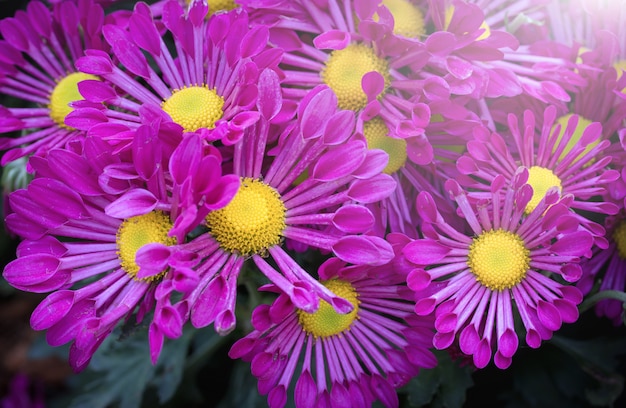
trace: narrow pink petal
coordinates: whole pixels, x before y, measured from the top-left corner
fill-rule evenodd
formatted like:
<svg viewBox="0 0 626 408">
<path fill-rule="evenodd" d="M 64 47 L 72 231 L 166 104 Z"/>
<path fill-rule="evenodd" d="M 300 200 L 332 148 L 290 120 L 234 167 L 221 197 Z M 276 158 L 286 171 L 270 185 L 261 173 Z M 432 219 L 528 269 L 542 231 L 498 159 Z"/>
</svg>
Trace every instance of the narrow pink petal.
<svg viewBox="0 0 626 408">
<path fill-rule="evenodd" d="M 351 204 L 342 207 L 337 210 L 333 216 L 332 221 L 334 226 L 338 228 L 340 231 L 348 233 L 360 233 L 365 232 L 374 226 L 374 217 L 369 209 L 359 205 Z"/>
<path fill-rule="evenodd" d="M 587 231 L 579 231 L 565 235 L 556 241 L 558 242 L 551 245 L 550 250 L 557 255 L 566 256 L 582 256 L 590 250 L 593 244 L 593 237 Z"/>
<path fill-rule="evenodd" d="M 44 330 L 49 328 L 58 322 L 67 314 L 74 303 L 74 291 L 62 290 L 49 294 L 35 309 L 31 315 L 30 321 L 31 327 L 35 330 Z"/>
<path fill-rule="evenodd" d="M 405 257 L 411 262 L 417 265 L 421 265 L 426 266 L 435 264 L 442 260 L 452 250 L 449 247 L 438 242 L 428 239 L 417 239 L 406 245 L 402 251 Z"/>
<path fill-rule="evenodd" d="M 429 273 L 423 269 L 417 268 L 419 269 L 414 269 L 408 274 L 407 279 L 407 284 L 409 288 L 417 292 L 426 288 L 430 285 L 431 281 L 431 277 Z"/>
<path fill-rule="evenodd" d="M 344 31 L 338 30 L 331 30 L 323 33 L 314 38 L 313 43 L 316 48 L 321 49 L 326 49 L 339 50 L 343 49 L 347 47 L 350 41 L 350 34 Z"/>
<path fill-rule="evenodd" d="M 519 342 L 517 335 L 512 328 L 506 328 L 504 332 L 498 340 L 498 351 L 505 357 L 512 357 L 517 350 Z"/>
<path fill-rule="evenodd" d="M 109 43 L 113 51 L 125 68 L 135 74 L 147 79 L 150 75 L 150 69 L 144 55 L 125 31 L 116 25 L 108 24 L 102 27 L 102 31 L 105 38 Z"/>
<path fill-rule="evenodd" d="M 115 218 L 124 219 L 139 215 L 146 214 L 152 211 L 158 205 L 158 200 L 150 191 L 138 188 L 129 191 L 105 207 L 105 212 L 107 215 Z"/>
<path fill-rule="evenodd" d="M 382 265 L 389 262 L 394 256 L 392 246 L 382 238 L 371 236 L 348 236 L 342 238 L 332 246 L 333 251 L 338 257 L 346 262 L 361 265 Z"/>
<path fill-rule="evenodd" d="M 192 308 L 191 315 L 191 321 L 194 327 L 199 328 L 207 326 L 213 322 L 224 306 L 220 300 L 221 299 L 226 299 L 228 287 L 225 280 L 222 276 L 218 276 L 210 282 L 208 286 L 203 290 Z"/>
<path fill-rule="evenodd" d="M 355 140 L 337 147 L 324 153 L 318 160 L 315 165 L 312 172 L 312 178 L 319 181 L 332 181 L 348 175 L 355 171 L 361 164 L 365 157 L 366 149 L 363 142 Z"/>
<path fill-rule="evenodd" d="M 377 202 L 390 196 L 394 192 L 397 185 L 396 181 L 390 175 L 384 174 L 380 174 L 370 179 L 364 180 L 355 180 L 350 186 L 348 190 L 348 196 L 354 200 L 365 204 Z"/>
<path fill-rule="evenodd" d="M 560 314 L 557 308 L 552 304 L 542 300 L 539 300 L 537 306 L 537 315 L 541 324 L 551 331 L 556 331 L 561 327 L 562 321 Z"/>
<path fill-rule="evenodd" d="M 3 276 L 11 285 L 24 287 L 44 282 L 49 279 L 57 272 L 60 262 L 58 258 L 52 255 L 43 253 L 45 254 L 35 254 L 22 257 L 14 260 L 5 266 Z"/>
</svg>

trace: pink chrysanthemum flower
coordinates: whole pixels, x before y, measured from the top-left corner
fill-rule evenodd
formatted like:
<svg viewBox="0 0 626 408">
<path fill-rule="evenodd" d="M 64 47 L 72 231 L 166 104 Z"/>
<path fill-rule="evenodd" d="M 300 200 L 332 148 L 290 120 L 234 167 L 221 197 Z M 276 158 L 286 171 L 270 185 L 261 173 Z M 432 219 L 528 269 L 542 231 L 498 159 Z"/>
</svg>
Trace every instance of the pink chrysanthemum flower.
<svg viewBox="0 0 626 408">
<path fill-rule="evenodd" d="M 317 87 L 301 101 L 295 120 L 280 133 L 278 146 L 266 151 L 273 124 L 281 115 L 281 98 L 272 91 L 279 80 L 274 71 L 267 70 L 261 74 L 259 100 L 260 122 L 246 130 L 244 138 L 234 145 L 233 173 L 241 178 L 241 186 L 231 203 L 221 210 L 210 212 L 205 219 L 208 231 L 187 244 L 169 248 L 155 244 L 154 251 L 171 251 L 170 259 L 195 258 L 199 260 L 195 268 L 200 280 L 197 288 L 183 298 L 179 307 L 182 314 L 187 313 L 194 326 L 201 327 L 214 323 L 217 332 L 227 333 L 235 327 L 235 305 L 238 276 L 245 262 L 251 262 L 299 308 L 309 311 L 317 310 L 320 298 L 345 313 L 352 309 L 352 305 L 317 282 L 283 247 L 284 240 L 306 247 L 332 253 L 348 263 L 378 265 L 390 261 L 393 256 L 391 246 L 382 238 L 367 234 L 373 226 L 374 216 L 364 205 L 378 201 L 390 195 L 396 186 L 394 180 L 382 172 L 387 160 L 383 151 L 367 149 L 363 141 L 350 139 L 355 129 L 353 112 L 336 110 L 337 101 L 332 91 L 325 87 Z"/>
<path fill-rule="evenodd" d="M 31 162 L 38 176 L 24 189 L 10 194 L 11 213 L 6 221 L 9 228 L 25 238 L 18 247 L 17 258 L 5 267 L 3 275 L 10 284 L 21 290 L 41 293 L 52 292 L 34 311 L 31 318 L 31 326 L 37 330 L 47 330 L 47 341 L 55 347 L 73 340 L 70 350 L 70 363 L 77 372 L 87 365 L 96 349 L 121 320 L 129 318 L 135 313 L 137 322 L 141 322 L 148 312 L 154 311 L 149 330 L 151 356 L 154 363 L 158 357 L 165 337 L 175 338 L 181 335 L 182 318 L 169 300 L 173 292 L 190 292 L 198 282 L 198 276 L 172 261 L 169 270 L 164 266 L 157 270 L 145 268 L 141 264 L 159 262 L 142 249 L 156 242 L 168 247 L 181 241 L 173 235 L 183 236 L 196 226 L 188 222 L 209 203 L 209 210 L 223 207 L 233 196 L 239 185 L 238 177 L 221 176 L 221 158 L 215 149 L 203 145 L 197 134 L 187 135 L 173 152 L 169 152 L 147 125 L 139 128 L 129 156 L 124 160 L 111 152 L 112 147 L 97 138 L 86 138 L 81 146 L 74 144 L 70 150 L 53 149 L 46 158 L 32 158 Z M 163 130 L 158 137 L 182 136 L 179 128 Z M 193 209 L 188 200 L 194 197 L 188 190 L 202 197 Z M 186 175 L 178 178 L 182 169 Z"/>
<path fill-rule="evenodd" d="M 518 337 L 514 323 L 516 316 L 520 318 L 526 334 L 526 344 L 535 349 L 565 322 L 570 323 L 578 319 L 577 304 L 583 299 L 580 290 L 560 283 L 554 277 L 560 277 L 572 283 L 582 276 L 578 258 L 590 251 L 593 241 L 592 237 L 587 231 L 579 230 L 577 220 L 568 209 L 567 201 L 571 201 L 571 196 L 560 198 L 556 188 L 551 188 L 528 215 L 524 211 L 533 196 L 532 189 L 526 182 L 528 171 L 521 167 L 509 185 L 501 175 L 493 181 L 488 199 L 473 205 L 455 180 L 447 180 L 446 189 L 454 198 L 471 230 L 469 235 L 453 227 L 441 216 L 428 192 L 420 192 L 417 201 L 418 212 L 423 217 L 425 225 L 422 229 L 425 237 L 409 242 L 402 252 L 409 261 L 417 265 L 407 276 L 408 286 L 418 292 L 432 285 L 442 285 L 431 295 L 417 300 L 415 310 L 418 315 L 426 315 L 436 311 L 434 346 L 441 350 L 449 347 L 457 337 L 462 352 L 473 356 L 475 366 L 482 368 L 488 364 L 495 348 L 495 365 L 503 369 L 509 366 L 518 347 Z"/>
<path fill-rule="evenodd" d="M 397 49 L 389 38 L 394 36 L 391 25 L 372 20 L 360 21 L 363 16 L 371 17 L 377 8 L 372 2 L 364 0 L 333 0 L 323 4 L 306 1 L 286 2 L 243 0 L 242 4 L 251 10 L 258 19 L 272 21 L 269 40 L 277 47 L 286 50 L 280 66 L 285 75 L 281 82 L 286 99 L 298 101 L 312 88 L 324 83 L 336 93 L 340 109 L 353 110 L 363 123 L 377 116 L 389 130 L 389 137 L 401 140 L 406 146 L 406 154 L 409 160 L 421 165 L 429 164 L 433 157 L 432 148 L 422 128 L 430 117 L 425 103 L 408 99 L 407 94 L 426 86 L 423 81 L 412 81 L 401 69 L 409 70 L 408 62 L 401 63 L 399 56 L 401 49 Z"/>
<path fill-rule="evenodd" d="M 201 1 L 194 1 L 186 13 L 176 0 L 164 4 L 163 17 L 159 22 L 153 20 L 148 5 L 138 2 L 128 21 L 128 31 L 114 24 L 107 24 L 102 27 L 104 37 L 111 45 L 112 54 L 119 60 L 121 67 L 112 62 L 108 54 L 93 49 L 75 63 L 80 71 L 104 78 L 104 82 L 88 81 L 81 83 L 80 90 L 86 101 L 67 118 L 67 123 L 86 130 L 88 134 L 104 138 L 121 149 L 128 145 L 132 139 L 133 132 L 145 118 L 160 116 L 183 127 L 186 132 L 200 132 L 208 141 L 221 140 L 226 144 L 233 144 L 241 137 L 244 128 L 254 123 L 259 117 L 255 111 L 257 92 L 256 82 L 260 71 L 280 59 L 279 49 L 265 52 L 268 38 L 268 29 L 261 24 L 250 28 L 247 14 L 239 9 L 206 20 L 207 5 Z M 159 30 L 161 22 L 173 37 L 175 52 L 170 51 Z"/>
<path fill-rule="evenodd" d="M 469 195 L 478 198 L 489 194 L 492 182 L 501 174 L 511 180 L 519 166 L 525 166 L 529 172 L 529 183 L 533 188 L 533 195 L 525 211 L 529 214 L 550 188 L 557 187 L 561 195 L 572 195 L 571 209 L 585 213 L 573 212 L 583 227 L 592 233 L 597 245 L 606 249 L 606 241 L 604 228 L 593 220 L 588 214 L 615 214 L 619 208 L 612 202 L 590 200 L 594 197 L 605 194 L 607 185 L 619 178 L 619 171 L 606 169 L 613 157 L 604 155 L 604 151 L 611 145 L 610 141 L 601 139 L 602 125 L 595 122 L 590 124 L 580 134 L 576 136 L 578 120 L 576 115 L 572 116 L 563 130 L 560 124 L 555 123 L 556 109 L 551 106 L 545 109 L 542 126 L 537 128 L 534 115 L 529 111 L 525 111 L 521 127 L 518 118 L 510 114 L 508 118 L 509 129 L 514 145 L 508 146 L 504 138 L 496 133 L 489 135 L 482 134 L 476 139 L 467 143 L 467 153 L 458 160 L 457 167 L 460 172 L 471 177 L 458 177 L 462 184 L 473 190 Z"/>
<path fill-rule="evenodd" d="M 377 399 L 387 407 L 398 407 L 398 399 L 395 389 L 403 385 L 422 368 L 432 368 L 438 363 L 429 349 L 432 339 L 432 319 L 416 317 L 412 311 L 412 294 L 391 274 L 372 267 L 350 266 L 332 257 L 318 269 L 322 285 L 352 303 L 353 311 L 340 315 L 328 303 L 322 302 L 318 310 L 312 313 L 297 309 L 283 293 L 272 305 L 261 305 L 253 313 L 252 322 L 255 330 L 234 344 L 229 353 L 230 358 L 240 358 L 251 363 L 252 373 L 259 379 L 258 388 L 262 395 L 268 394 L 268 403 L 271 408 L 284 407 L 295 379 L 294 399 L 296 407 L 332 406 L 369 407 Z"/>
<path fill-rule="evenodd" d="M 70 140 L 83 136 L 83 132 L 65 124 L 65 117 L 73 110 L 68 104 L 81 98 L 76 84 L 86 79 L 101 80 L 94 76 L 78 72 L 73 63 L 83 55 L 85 49 L 109 50 L 101 37 L 101 29 L 104 18 L 102 7 L 90 1 L 81 1 L 78 6 L 72 2 L 62 2 L 49 9 L 41 2 L 33 1 L 28 4 L 26 11 L 18 11 L 14 17 L 0 20 L 0 33 L 3 38 L 0 42 L 0 92 L 36 106 L 30 107 L 15 107 L 0 106 L 0 133 L 23 132 L 19 137 L 0 137 L 0 150 L 7 151 L 0 162 L 2 166 L 18 158 L 33 154 L 44 156 L 48 150 L 62 146 Z"/>
<path fill-rule="evenodd" d="M 551 102 L 570 101 L 567 92 L 575 89 L 573 85 L 582 81 L 575 75 L 573 63 L 561 58 L 552 58 L 538 55 L 526 46 L 519 46 L 518 40 L 508 32 L 490 27 L 486 24 L 484 11 L 475 4 L 459 1 L 436 0 L 429 2 L 427 25 L 434 27 L 434 31 L 428 34 L 426 39 L 422 41 L 404 38 L 404 43 L 407 48 L 402 52 L 398 62 L 409 62 L 413 72 L 412 80 L 432 81 L 432 77 L 445 81 L 451 94 L 463 96 L 476 100 L 526 95 L 543 102 Z"/>
</svg>

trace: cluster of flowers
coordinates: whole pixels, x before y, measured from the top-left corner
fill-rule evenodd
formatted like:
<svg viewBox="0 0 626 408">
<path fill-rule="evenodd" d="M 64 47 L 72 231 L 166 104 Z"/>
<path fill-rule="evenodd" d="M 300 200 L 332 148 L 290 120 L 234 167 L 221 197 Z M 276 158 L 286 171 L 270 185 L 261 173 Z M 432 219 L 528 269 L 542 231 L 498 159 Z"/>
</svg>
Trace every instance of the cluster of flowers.
<svg viewBox="0 0 626 408">
<path fill-rule="evenodd" d="M 535 349 L 564 323 L 575 322 L 583 296 L 599 289 L 624 290 L 626 249 L 625 196 L 626 77 L 621 68 L 626 60 L 626 9 L 622 2 L 594 1 L 523 0 L 272 0 L 136 2 L 132 10 L 106 11 L 113 1 L 32 1 L 25 10 L 0 21 L 0 92 L 18 102 L 16 107 L 0 106 L 0 144 L 3 167 L 25 160 L 32 181 L 8 195 L 6 227 L 21 238 L 16 259 L 5 267 L 3 277 L 17 289 L 49 294 L 31 315 L 32 328 L 46 331 L 50 345 L 71 344 L 69 361 L 76 371 L 86 367 L 97 348 L 123 319 L 149 320 L 149 345 L 153 362 L 158 359 L 165 338 L 176 339 L 187 322 L 198 328 L 211 325 L 222 335 L 235 329 L 238 276 L 244 270 L 264 275 L 268 283 L 257 289 L 276 294 L 274 303 L 258 305 L 252 316 L 253 331 L 235 343 L 228 355 L 247 361 L 271 407 L 282 407 L 291 394 L 297 406 L 366 406 L 377 400 L 390 407 L 398 404 L 396 390 L 423 369 L 438 364 L 430 349 L 459 348 L 480 369 L 493 360 L 498 368 L 509 368 L 521 340 Z M 597 313 L 621 322 L 622 303 L 613 300 L 598 303 Z M 325 260 L 314 270 L 297 262 L 303 252 L 317 254 Z"/>
</svg>

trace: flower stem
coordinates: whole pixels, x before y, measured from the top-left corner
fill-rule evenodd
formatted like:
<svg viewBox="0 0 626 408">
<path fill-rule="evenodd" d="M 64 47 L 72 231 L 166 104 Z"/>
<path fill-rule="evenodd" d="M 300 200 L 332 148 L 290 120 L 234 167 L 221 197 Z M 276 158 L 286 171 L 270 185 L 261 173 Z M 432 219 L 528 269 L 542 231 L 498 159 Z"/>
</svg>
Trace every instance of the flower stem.
<svg viewBox="0 0 626 408">
<path fill-rule="evenodd" d="M 604 291 L 600 291 L 584 300 L 579 306 L 579 312 L 582 313 L 588 310 L 597 303 L 602 300 L 611 299 L 621 301 L 622 303 L 626 303 L 626 293 L 621 291 L 613 290 L 608 290 Z"/>
</svg>

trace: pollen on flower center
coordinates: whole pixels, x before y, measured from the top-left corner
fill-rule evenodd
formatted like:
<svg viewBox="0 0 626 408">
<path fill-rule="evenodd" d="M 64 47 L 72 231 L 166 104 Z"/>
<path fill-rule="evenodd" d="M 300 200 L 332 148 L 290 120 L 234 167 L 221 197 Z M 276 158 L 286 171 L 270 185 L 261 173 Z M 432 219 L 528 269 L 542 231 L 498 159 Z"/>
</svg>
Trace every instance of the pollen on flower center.
<svg viewBox="0 0 626 408">
<path fill-rule="evenodd" d="M 582 137 L 584 131 L 592 122 L 584 117 L 578 116 L 578 122 L 575 130 L 568 140 L 564 149 L 559 156 L 559 160 L 562 160 L 578 143 Z M 554 147 L 553 152 L 555 151 L 562 139 L 569 120 L 573 114 L 570 113 L 558 118 L 552 130 L 553 132 L 557 123 L 561 125 L 561 129 Z M 598 145 L 601 140 L 597 139 L 585 147 L 584 151 L 577 156 L 572 163 L 573 164 L 579 160 L 587 153 L 597 145 Z M 591 161 L 584 164 L 587 166 L 593 162 Z"/>
<path fill-rule="evenodd" d="M 229 11 L 234 9 L 238 7 L 234 0 L 208 0 L 207 2 L 209 8 L 207 17 L 209 17 L 216 12 L 221 11 Z M 191 0 L 185 0 L 186 5 L 189 5 L 191 2 Z"/>
<path fill-rule="evenodd" d="M 245 256 L 253 254 L 263 254 L 271 247 L 280 243 L 285 226 L 285 217 L 286 209 L 278 192 L 270 186 L 257 179 L 247 178 L 242 178 L 240 188 L 230 203 L 222 209 L 209 213 L 205 219 L 210 233 L 219 243 L 222 249 Z"/>
<path fill-rule="evenodd" d="M 359 302 L 357 293 L 351 283 L 337 279 L 332 279 L 321 283 L 336 295 L 348 300 L 353 306 L 353 310 L 346 314 L 337 313 L 333 307 L 328 302 L 321 300 L 318 310 L 312 313 L 308 313 L 301 310 L 297 311 L 300 324 L 303 330 L 317 338 L 318 337 L 324 338 L 339 334 L 349 329 L 351 325 L 358 317 L 357 315 Z"/>
<path fill-rule="evenodd" d="M 474 238 L 470 246 L 467 264 L 479 283 L 490 289 L 499 291 L 512 288 L 524 279 L 529 268 L 530 262 L 530 252 L 519 235 L 509 231 L 499 229 L 482 232 L 479 236 Z"/>
<path fill-rule="evenodd" d="M 340 109 L 352 110 L 356 111 L 364 107 L 367 102 L 367 96 L 362 88 L 362 78 L 367 72 L 375 71 L 381 74 L 385 79 L 385 85 L 388 86 L 391 80 L 389 72 L 389 64 L 385 59 L 378 57 L 372 48 L 364 44 L 352 44 L 341 50 L 334 50 L 330 55 L 321 73 L 321 77 L 324 83 L 328 85 L 334 92 L 338 99 L 338 105 Z"/>
<path fill-rule="evenodd" d="M 146 214 L 132 217 L 124 220 L 118 229 L 116 237 L 117 249 L 118 256 L 122 267 L 124 271 L 136 279 L 139 268 L 135 260 L 137 251 L 146 244 L 155 243 L 160 243 L 169 246 L 176 244 L 176 239 L 167 235 L 172 226 L 172 224 L 168 216 L 160 211 L 153 211 Z M 143 279 L 137 279 L 151 281 L 160 278 L 162 274 Z"/>
<path fill-rule="evenodd" d="M 614 63 L 613 66 L 616 69 L 617 73 L 617 80 L 618 80 L 622 77 L 623 73 L 626 69 L 626 59 L 621 59 Z M 626 89 L 622 89 L 622 93 L 624 93 Z"/>
<path fill-rule="evenodd" d="M 57 84 L 51 93 L 49 106 L 50 112 L 50 116 L 54 121 L 58 125 L 66 129 L 70 129 L 64 122 L 66 116 L 74 110 L 68 104 L 72 102 L 84 99 L 78 89 L 78 83 L 84 80 L 99 80 L 99 78 L 93 75 L 78 72 L 74 72 L 61 79 Z"/>
<path fill-rule="evenodd" d="M 561 180 L 550 170 L 539 166 L 533 166 L 529 168 L 529 175 L 527 183 L 533 188 L 533 194 L 525 209 L 525 214 L 530 214 L 543 198 L 548 190 L 552 187 L 558 187 L 560 192 L 562 188 Z"/>
<path fill-rule="evenodd" d="M 385 151 L 389 156 L 389 162 L 383 171 L 387 174 L 392 174 L 399 170 L 405 163 L 407 158 L 406 143 L 405 139 L 393 138 L 388 136 L 389 130 L 387 126 L 382 119 L 377 117 L 364 123 L 363 127 L 363 131 L 369 149 L 380 149 Z"/>
<path fill-rule="evenodd" d="M 613 231 L 612 237 L 616 244 L 617 250 L 619 255 L 622 259 L 626 259 L 626 221 L 621 221 Z"/>
<path fill-rule="evenodd" d="M 424 19 L 423 15 L 419 8 L 409 1 L 407 0 L 383 0 L 382 4 L 388 8 L 394 19 L 394 34 L 410 38 L 416 38 L 425 35 Z M 373 21 L 378 21 L 379 17 L 377 13 L 373 17 Z"/>
<path fill-rule="evenodd" d="M 224 101 L 223 97 L 217 94 L 214 89 L 210 89 L 206 86 L 195 86 L 185 87 L 179 90 L 174 91 L 172 95 L 166 100 L 162 102 L 162 109 L 169 114 L 173 121 L 182 126 L 186 132 L 193 132 L 201 128 L 214 128 L 216 121 L 222 118 Z"/>
</svg>

